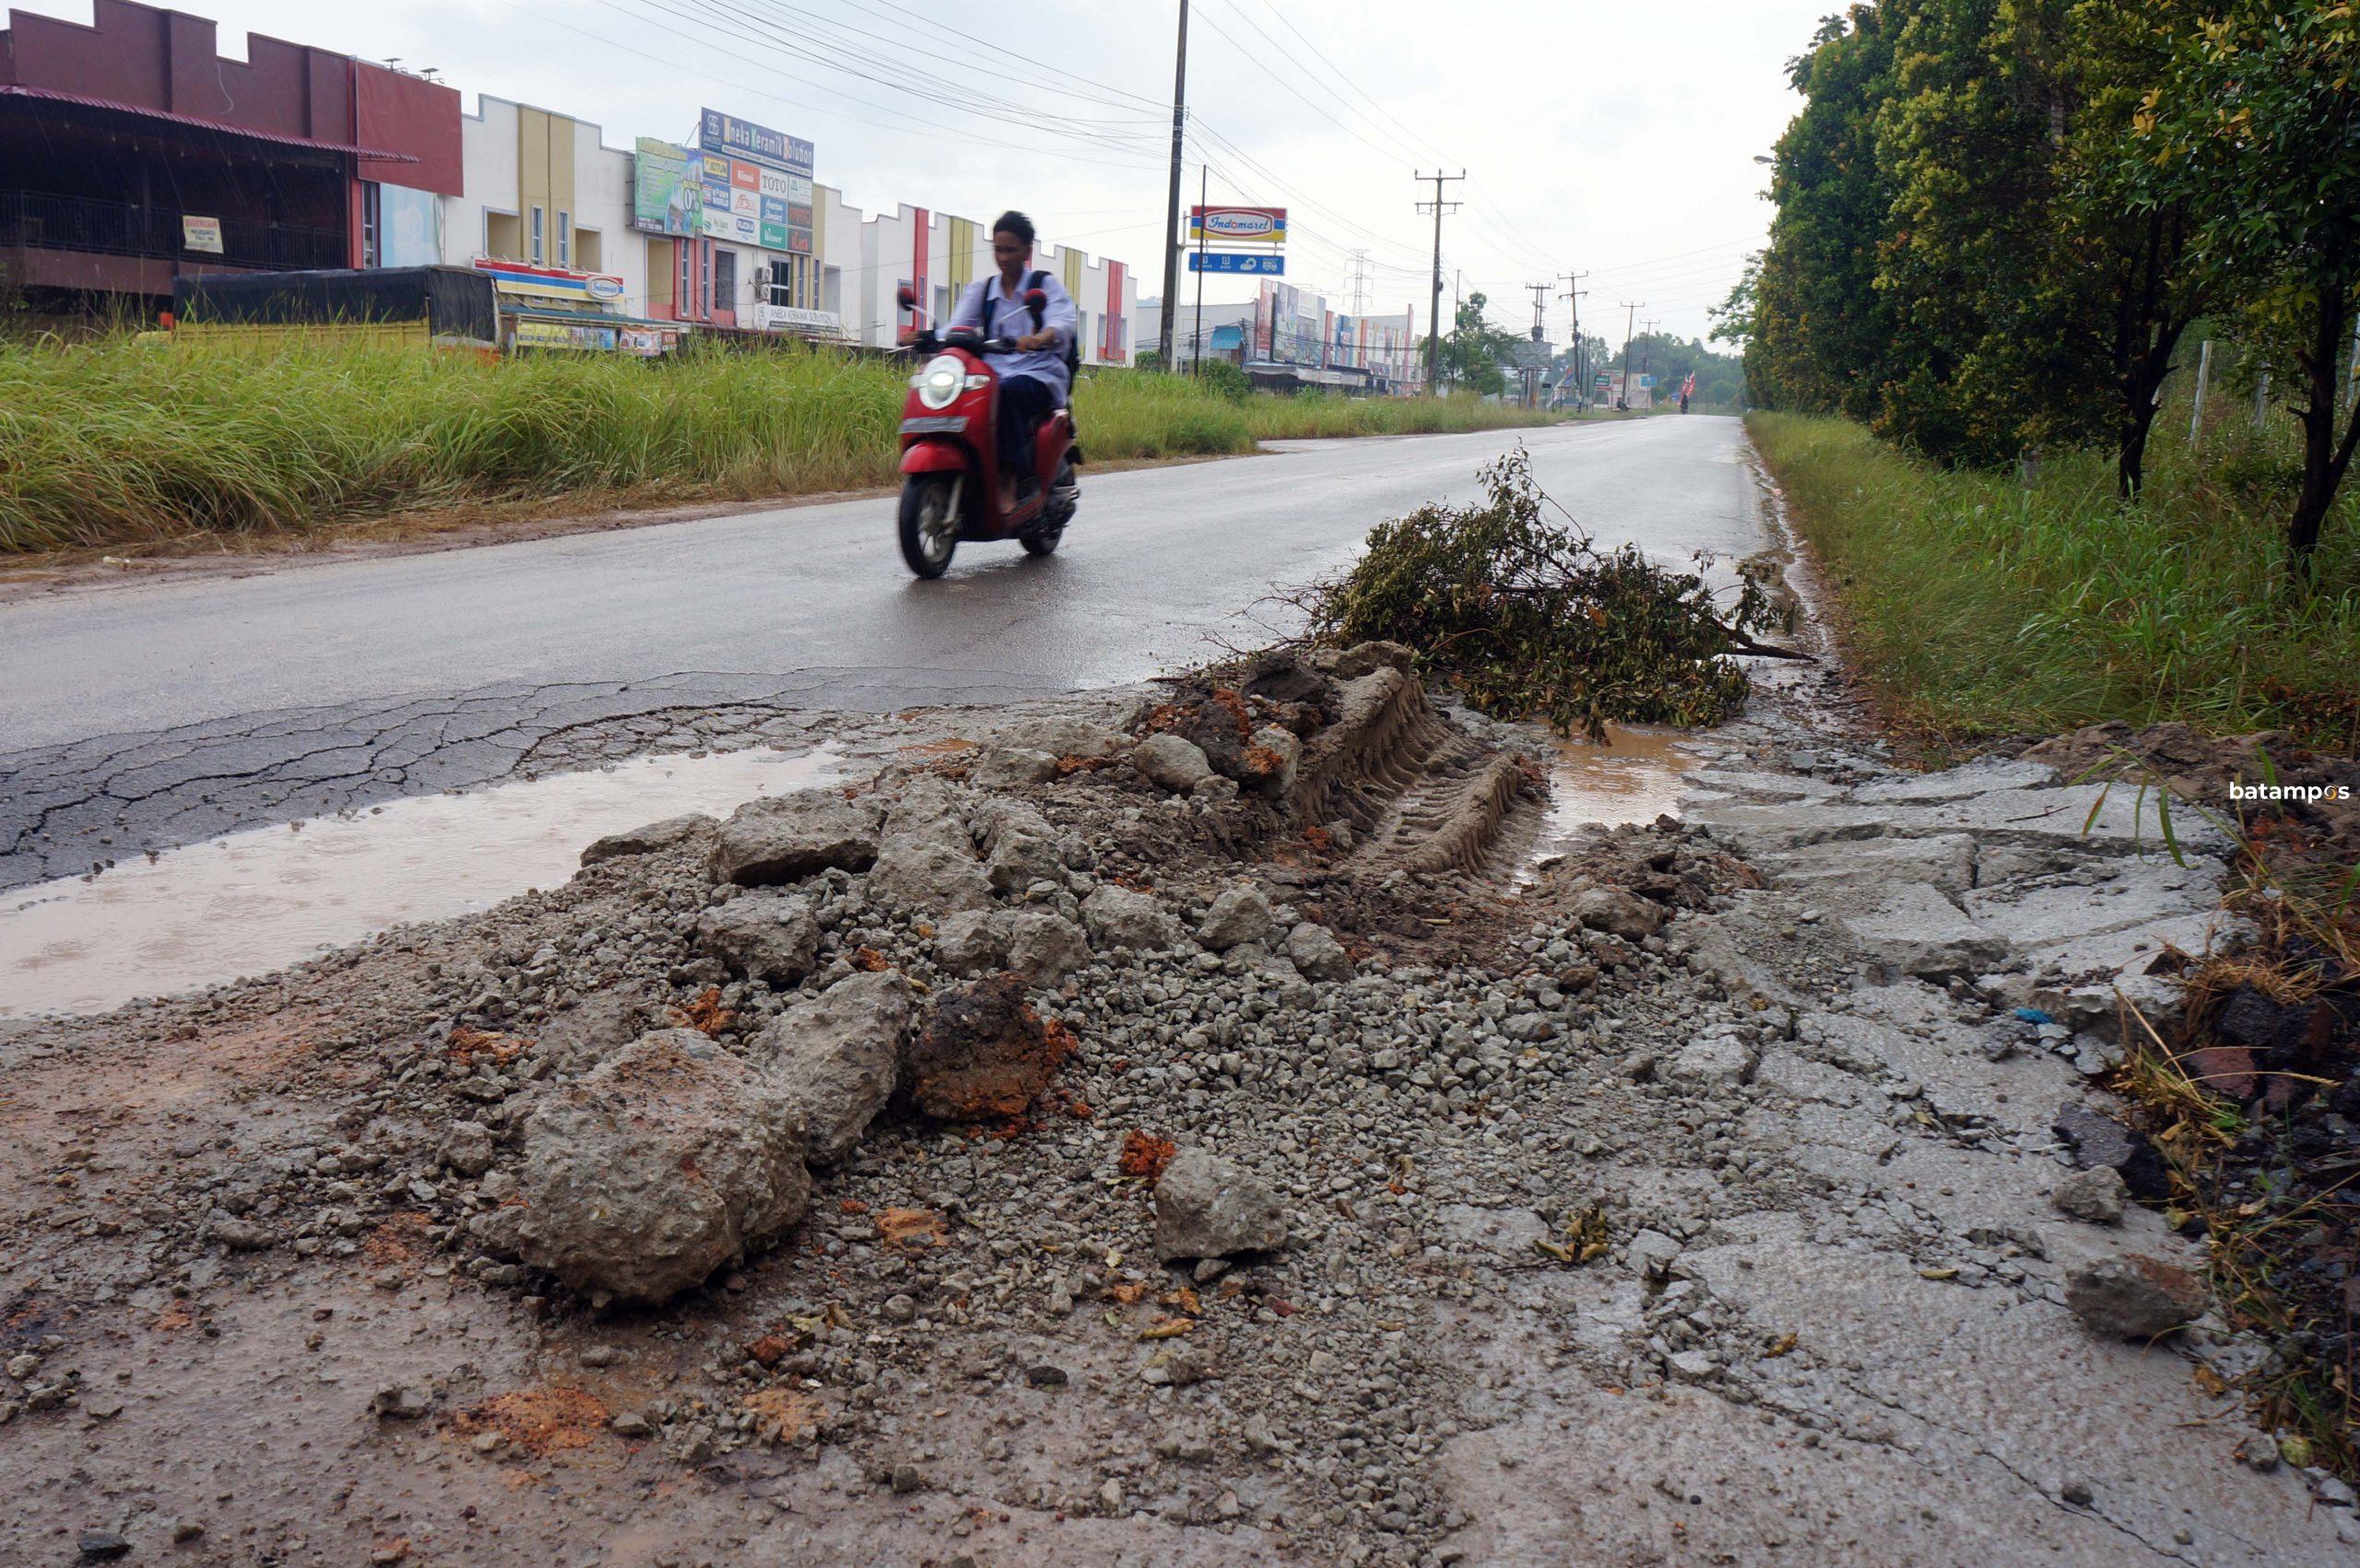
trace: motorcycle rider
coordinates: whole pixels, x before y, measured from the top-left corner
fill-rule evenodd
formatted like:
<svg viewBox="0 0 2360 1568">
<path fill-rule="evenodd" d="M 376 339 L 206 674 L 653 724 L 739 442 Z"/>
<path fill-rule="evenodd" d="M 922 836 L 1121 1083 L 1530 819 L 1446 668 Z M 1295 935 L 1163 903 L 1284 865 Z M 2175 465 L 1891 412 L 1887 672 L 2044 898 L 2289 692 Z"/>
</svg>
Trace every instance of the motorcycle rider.
<svg viewBox="0 0 2360 1568">
<path fill-rule="evenodd" d="M 998 273 L 970 285 L 962 294 L 949 327 L 974 327 L 986 336 L 1008 334 L 1009 325 L 1032 324 L 1032 330 L 1014 335 L 1016 352 L 984 355 L 997 376 L 997 456 L 1002 481 L 1002 507 L 1012 507 L 1037 489 L 1033 439 L 1043 419 L 1069 400 L 1072 372 L 1066 356 L 1078 338 L 1078 313 L 1073 301 L 1055 274 L 1032 269 L 1035 228 L 1022 212 L 1010 209 L 994 222 L 991 241 Z M 1037 324 L 1024 301 L 1025 293 L 1037 286 L 1047 298 Z"/>
</svg>

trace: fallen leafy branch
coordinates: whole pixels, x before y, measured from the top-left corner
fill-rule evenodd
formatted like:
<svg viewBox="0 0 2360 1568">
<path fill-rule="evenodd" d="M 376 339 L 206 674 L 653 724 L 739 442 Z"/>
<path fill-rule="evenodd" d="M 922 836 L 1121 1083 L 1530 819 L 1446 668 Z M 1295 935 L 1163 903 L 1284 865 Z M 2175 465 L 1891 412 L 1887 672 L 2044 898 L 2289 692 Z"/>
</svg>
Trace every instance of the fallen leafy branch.
<svg viewBox="0 0 2360 1568">
<path fill-rule="evenodd" d="M 1520 447 L 1481 471 L 1488 499 L 1461 508 L 1432 504 L 1373 529 L 1366 551 L 1345 574 L 1282 597 L 1307 617 L 1301 643 L 1340 647 L 1380 639 L 1405 644 L 1476 708 L 1500 717 L 1541 717 L 1562 731 L 1600 738 L 1609 721 L 1693 725 L 1718 722 L 1741 707 L 1750 687 L 1731 654 L 1804 659 L 1810 655 L 1757 641 L 1751 633 L 1791 625 L 1757 573 L 1740 572 L 1735 603 L 1725 618 L 1700 572 L 1673 572 L 1650 561 L 1634 544 L 1606 550 L 1532 480 L 1528 456 Z M 1562 525 L 1543 516 L 1544 504 L 1564 518 Z"/>
</svg>

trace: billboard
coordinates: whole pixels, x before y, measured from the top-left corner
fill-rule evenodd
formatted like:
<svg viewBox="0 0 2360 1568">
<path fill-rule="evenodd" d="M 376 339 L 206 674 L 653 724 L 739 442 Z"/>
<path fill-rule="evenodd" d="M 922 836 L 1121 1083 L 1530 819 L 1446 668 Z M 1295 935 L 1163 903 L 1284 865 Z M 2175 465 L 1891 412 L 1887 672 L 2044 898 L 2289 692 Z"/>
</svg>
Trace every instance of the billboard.
<svg viewBox="0 0 2360 1568">
<path fill-rule="evenodd" d="M 706 107 L 701 113 L 699 144 L 702 150 L 728 159 L 763 164 L 808 177 L 814 173 L 814 144 Z"/>
<path fill-rule="evenodd" d="M 702 233 L 702 160 L 700 155 L 659 140 L 641 137 L 634 143 L 633 227 L 643 231 L 678 237 L 692 237 Z"/>
<path fill-rule="evenodd" d="M 1286 209 L 1282 207 L 1204 206 L 1190 208 L 1189 242 L 1283 244 L 1286 239 Z"/>
</svg>

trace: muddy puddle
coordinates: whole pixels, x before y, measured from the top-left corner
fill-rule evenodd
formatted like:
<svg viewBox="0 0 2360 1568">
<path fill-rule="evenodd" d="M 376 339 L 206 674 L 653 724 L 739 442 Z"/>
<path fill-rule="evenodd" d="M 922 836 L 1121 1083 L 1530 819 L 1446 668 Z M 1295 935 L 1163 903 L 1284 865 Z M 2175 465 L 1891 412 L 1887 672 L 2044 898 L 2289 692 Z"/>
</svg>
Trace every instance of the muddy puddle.
<svg viewBox="0 0 2360 1568">
<path fill-rule="evenodd" d="M 685 812 L 726 813 L 745 799 L 830 782 L 849 771 L 842 756 L 825 749 L 795 752 L 773 749 L 640 758 L 599 771 L 558 774 L 458 795 L 405 798 L 354 814 L 246 831 L 124 864 L 93 878 L 68 878 L 0 893 L 0 1018 L 104 1011 L 143 996 L 165 996 L 277 969 L 400 924 L 476 913 L 530 888 L 554 886 L 573 875 L 582 848 L 599 836 Z"/>
<path fill-rule="evenodd" d="M 1702 760 L 1680 744 L 1681 731 L 1609 724 L 1603 745 L 1578 739 L 1558 739 L 1550 766 L 1550 789 L 1545 814 L 1524 857 L 1517 881 L 1528 881 L 1545 861 L 1564 852 L 1587 827 L 1651 822 L 1659 815 L 1676 815 L 1684 774 Z"/>
</svg>

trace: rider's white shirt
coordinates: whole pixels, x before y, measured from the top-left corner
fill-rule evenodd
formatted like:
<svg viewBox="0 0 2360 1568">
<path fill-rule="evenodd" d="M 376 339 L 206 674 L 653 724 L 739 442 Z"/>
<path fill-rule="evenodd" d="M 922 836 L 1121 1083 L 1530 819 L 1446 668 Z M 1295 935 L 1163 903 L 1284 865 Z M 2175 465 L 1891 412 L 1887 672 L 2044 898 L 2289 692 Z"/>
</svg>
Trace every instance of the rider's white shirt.
<svg viewBox="0 0 2360 1568">
<path fill-rule="evenodd" d="M 1064 346 L 1075 340 L 1079 329 L 1076 304 L 1055 273 L 1044 271 L 1040 285 L 1046 297 L 1042 326 L 1059 334 L 1057 344 L 1048 348 L 984 356 L 997 374 L 1032 376 L 1051 387 L 1061 405 L 1069 398 L 1071 387 L 1064 360 Z M 1012 297 L 1006 289 L 1001 274 L 996 271 L 964 289 L 948 325 L 981 327 L 985 288 L 992 289 L 995 301 L 992 332 L 1013 338 L 1033 331 L 1031 313 L 1023 302 L 1024 284 L 1033 268 L 1021 273 Z"/>
</svg>

